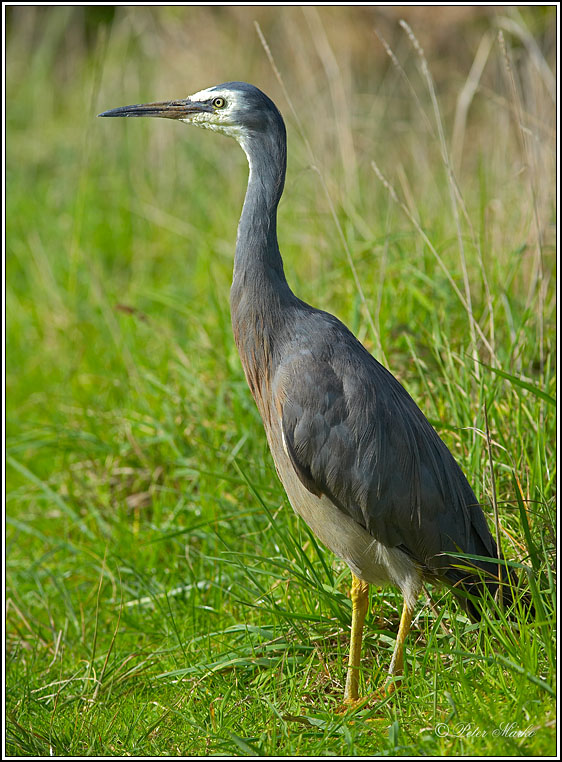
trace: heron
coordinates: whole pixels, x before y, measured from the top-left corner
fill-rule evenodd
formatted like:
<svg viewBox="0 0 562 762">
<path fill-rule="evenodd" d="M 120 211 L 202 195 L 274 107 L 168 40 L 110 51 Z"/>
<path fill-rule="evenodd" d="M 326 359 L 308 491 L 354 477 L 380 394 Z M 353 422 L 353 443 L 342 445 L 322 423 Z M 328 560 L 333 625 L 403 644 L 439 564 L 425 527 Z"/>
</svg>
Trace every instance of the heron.
<svg viewBox="0 0 562 762">
<path fill-rule="evenodd" d="M 249 166 L 249 177 L 237 234 L 230 299 L 233 334 L 247 382 L 260 414 L 276 470 L 291 505 L 320 541 L 351 569 L 351 633 L 343 701 L 343 707 L 358 705 L 362 636 L 368 605 L 369 585 L 396 587 L 403 596 L 402 614 L 384 688 L 391 694 L 403 671 L 405 642 L 424 581 L 448 584 L 472 619 L 481 617 L 478 601 L 496 593 L 501 583 L 498 547 L 490 532 L 483 510 L 455 458 L 404 387 L 363 345 L 338 318 L 297 298 L 287 282 L 277 236 L 277 212 L 286 176 L 286 129 L 282 116 L 272 100 L 258 88 L 245 82 L 226 82 L 177 100 L 123 106 L 100 113 L 100 117 L 161 117 L 220 132 L 235 139 L 245 152 Z"/>
</svg>

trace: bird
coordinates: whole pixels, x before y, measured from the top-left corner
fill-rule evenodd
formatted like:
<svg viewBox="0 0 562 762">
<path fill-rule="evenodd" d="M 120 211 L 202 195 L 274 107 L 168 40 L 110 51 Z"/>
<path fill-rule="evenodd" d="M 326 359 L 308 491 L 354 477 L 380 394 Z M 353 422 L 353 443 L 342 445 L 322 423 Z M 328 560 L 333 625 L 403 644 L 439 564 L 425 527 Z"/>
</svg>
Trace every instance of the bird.
<svg viewBox="0 0 562 762">
<path fill-rule="evenodd" d="M 402 614 L 385 684 L 385 695 L 391 695 L 403 672 L 405 642 L 424 581 L 448 585 L 472 619 L 480 619 L 487 596 L 507 587 L 503 599 L 513 603 L 513 576 L 508 567 L 502 571 L 499 554 L 481 506 L 455 458 L 402 384 L 377 360 L 338 318 L 297 298 L 287 282 L 277 236 L 277 213 L 285 182 L 287 154 L 286 127 L 276 104 L 256 86 L 243 82 L 225 82 L 176 100 L 118 107 L 98 114 L 102 117 L 157 117 L 176 120 L 233 137 L 246 153 L 250 172 L 237 234 L 230 299 L 233 334 L 247 382 L 261 416 L 275 468 L 292 507 L 319 540 L 351 569 L 351 634 L 342 707 L 353 707 L 360 703 L 359 682 L 362 639 L 369 598 L 369 585 L 397 587 L 403 598 Z"/>
</svg>

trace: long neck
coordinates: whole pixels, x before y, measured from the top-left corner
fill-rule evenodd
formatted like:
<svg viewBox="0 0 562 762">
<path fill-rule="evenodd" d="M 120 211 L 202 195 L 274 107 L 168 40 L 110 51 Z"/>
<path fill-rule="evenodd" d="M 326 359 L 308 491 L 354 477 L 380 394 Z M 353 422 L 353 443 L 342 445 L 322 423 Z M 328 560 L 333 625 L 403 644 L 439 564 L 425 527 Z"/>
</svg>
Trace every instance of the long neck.
<svg viewBox="0 0 562 762">
<path fill-rule="evenodd" d="M 287 287 L 277 240 L 277 208 L 284 186 L 286 166 L 286 138 L 283 122 L 278 122 L 266 133 L 249 134 L 241 144 L 246 152 L 250 168 L 248 184 L 243 208 L 239 224 L 234 265 L 233 288 L 251 289 L 267 287 Z"/>
<path fill-rule="evenodd" d="M 286 167 L 286 141 L 284 125 L 276 122 L 269 131 L 245 136 L 241 144 L 247 155 L 250 167 L 248 185 L 238 230 L 231 295 L 231 315 L 235 339 L 250 388 L 259 405 L 263 392 L 262 383 L 274 369 L 277 341 L 288 320 L 287 307 L 298 301 L 291 291 L 285 278 L 276 232 L 277 208 L 283 189 Z"/>
</svg>

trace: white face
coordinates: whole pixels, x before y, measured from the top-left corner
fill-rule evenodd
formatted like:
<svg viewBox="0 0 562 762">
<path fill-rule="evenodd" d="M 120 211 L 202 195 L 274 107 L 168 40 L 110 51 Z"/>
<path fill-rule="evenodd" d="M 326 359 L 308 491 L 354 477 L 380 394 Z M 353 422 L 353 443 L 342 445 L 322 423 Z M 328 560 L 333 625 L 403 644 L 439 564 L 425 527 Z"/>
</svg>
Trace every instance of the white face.
<svg viewBox="0 0 562 762">
<path fill-rule="evenodd" d="M 231 90 L 216 88 L 207 88 L 189 96 L 187 100 L 196 103 L 205 104 L 209 110 L 193 113 L 180 120 L 200 127 L 217 131 L 234 138 L 240 143 L 242 138 L 242 129 L 236 122 L 234 116 L 241 106 L 242 95 Z"/>
</svg>

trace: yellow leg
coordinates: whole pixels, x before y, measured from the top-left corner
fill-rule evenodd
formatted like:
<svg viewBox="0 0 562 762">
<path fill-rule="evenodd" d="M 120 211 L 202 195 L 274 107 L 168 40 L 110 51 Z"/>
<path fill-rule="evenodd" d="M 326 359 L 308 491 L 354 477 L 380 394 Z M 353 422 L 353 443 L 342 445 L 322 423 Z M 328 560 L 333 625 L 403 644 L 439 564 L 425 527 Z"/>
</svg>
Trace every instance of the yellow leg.
<svg viewBox="0 0 562 762">
<path fill-rule="evenodd" d="M 389 670 L 389 678 L 401 675 L 403 671 L 403 662 L 404 646 L 405 640 L 409 632 L 414 611 L 414 607 L 410 607 L 405 599 L 395 646 Z M 387 682 L 386 690 L 389 694 L 395 690 L 395 682 Z"/>
<path fill-rule="evenodd" d="M 368 605 L 368 584 L 352 574 L 352 585 L 351 590 L 352 612 L 351 639 L 346 682 L 344 696 L 344 704 L 352 704 L 358 701 L 359 696 L 358 691 L 360 662 L 363 628 Z"/>
</svg>

